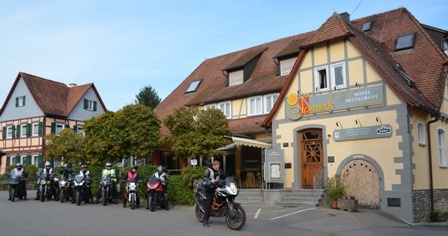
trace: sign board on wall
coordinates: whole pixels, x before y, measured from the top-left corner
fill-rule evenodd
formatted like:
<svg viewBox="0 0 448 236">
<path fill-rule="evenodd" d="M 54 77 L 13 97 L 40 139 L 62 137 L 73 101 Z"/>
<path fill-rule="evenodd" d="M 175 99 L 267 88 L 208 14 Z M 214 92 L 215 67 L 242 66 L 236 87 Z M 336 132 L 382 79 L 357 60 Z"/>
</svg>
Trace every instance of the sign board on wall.
<svg viewBox="0 0 448 236">
<path fill-rule="evenodd" d="M 378 126 L 373 126 L 354 128 L 335 130 L 333 134 L 334 141 L 343 141 L 354 140 L 365 139 L 382 138 L 391 137 L 392 133 L 392 127 L 389 125 L 376 125 Z"/>
<path fill-rule="evenodd" d="M 266 149 L 265 152 L 264 173 L 264 179 L 267 183 L 271 182 L 272 183 L 279 183 L 284 182 L 284 151 L 282 150 L 278 150 Z"/>
<path fill-rule="evenodd" d="M 291 120 L 298 120 L 304 116 L 312 114 L 358 107 L 378 105 L 384 105 L 383 85 L 377 85 L 368 87 L 336 92 L 312 95 L 308 94 L 304 94 L 300 96 L 295 93 L 288 94 L 286 105 L 286 116 Z"/>
</svg>

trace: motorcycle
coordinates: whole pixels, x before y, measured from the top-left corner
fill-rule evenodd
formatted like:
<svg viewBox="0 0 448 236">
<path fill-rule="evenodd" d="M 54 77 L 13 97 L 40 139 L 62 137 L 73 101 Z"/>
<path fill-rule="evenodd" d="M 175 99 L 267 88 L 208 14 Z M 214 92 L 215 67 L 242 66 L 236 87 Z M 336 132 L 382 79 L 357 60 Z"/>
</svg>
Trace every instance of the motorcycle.
<svg viewBox="0 0 448 236">
<path fill-rule="evenodd" d="M 228 227 L 233 230 L 240 230 L 245 225 L 246 219 L 246 214 L 244 208 L 238 203 L 234 201 L 239 192 L 236 186 L 235 181 L 233 177 L 227 177 L 226 180 L 219 180 L 215 183 L 216 187 L 217 185 L 211 207 L 210 216 L 217 217 L 225 217 L 225 220 Z M 202 223 L 205 211 L 205 199 L 206 201 L 204 182 L 202 181 L 194 181 L 194 195 L 193 199 L 195 203 L 195 214 L 197 219 Z"/>
<path fill-rule="evenodd" d="M 58 195 L 61 202 L 62 203 L 63 203 L 70 200 L 70 198 L 73 198 L 72 192 L 72 188 L 71 184 L 72 180 L 70 175 L 68 178 L 62 176 L 60 180 L 59 181 L 59 194 L 56 195 Z"/>
<path fill-rule="evenodd" d="M 167 210 L 169 209 L 168 197 L 166 193 L 164 195 L 163 191 L 163 187 L 161 183 L 160 179 L 155 176 L 151 176 L 153 177 L 149 178 L 147 183 L 148 191 L 147 204 L 146 209 L 150 209 L 151 211 L 155 211 L 157 205 L 158 206 Z"/>
<path fill-rule="evenodd" d="M 81 203 L 81 201 L 86 201 L 84 202 L 89 203 L 89 199 L 93 201 L 93 196 L 92 194 L 90 184 L 91 186 L 92 179 L 90 175 L 86 176 L 82 174 L 77 174 L 74 179 L 73 185 L 74 187 L 74 199 L 78 207 Z"/>
<path fill-rule="evenodd" d="M 138 189 L 138 183 L 141 183 L 141 180 L 137 181 L 133 178 L 129 179 L 128 179 L 127 183 L 125 196 L 126 200 L 124 203 L 123 207 L 126 207 L 126 203 L 130 203 L 129 204 L 132 210 L 133 209 L 136 207 L 138 208 L 140 204 L 140 197 Z"/>
<path fill-rule="evenodd" d="M 40 175 L 38 173 L 39 187 L 39 198 L 41 202 L 44 202 L 46 197 L 49 201 L 52 197 L 53 193 L 52 189 L 52 185 L 54 180 L 54 173 L 52 174 L 46 175 L 46 174 L 42 172 Z"/>
<path fill-rule="evenodd" d="M 18 171 L 15 170 L 9 175 L 10 191 L 9 190 L 10 199 L 13 203 L 14 202 L 16 197 L 20 199 L 23 199 L 24 195 L 24 191 L 23 187 L 26 186 L 26 175 L 22 174 L 21 176 Z"/>
<path fill-rule="evenodd" d="M 115 193 L 114 188 L 114 183 L 111 175 L 109 174 L 105 175 L 100 178 L 99 177 L 100 182 L 100 186 L 96 200 L 97 205 L 98 204 L 100 198 L 103 198 L 103 205 L 106 206 L 109 201 L 113 201 L 116 205 L 118 203 L 116 191 Z"/>
</svg>

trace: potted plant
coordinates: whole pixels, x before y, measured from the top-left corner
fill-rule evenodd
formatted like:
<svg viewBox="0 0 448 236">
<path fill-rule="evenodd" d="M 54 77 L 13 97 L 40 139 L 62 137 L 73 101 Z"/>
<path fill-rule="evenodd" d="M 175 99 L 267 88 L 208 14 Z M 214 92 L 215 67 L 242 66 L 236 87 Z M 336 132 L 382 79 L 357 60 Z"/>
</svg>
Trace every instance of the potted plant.
<svg viewBox="0 0 448 236">
<path fill-rule="evenodd" d="M 332 200 L 332 208 L 337 208 L 337 205 L 338 199 L 343 197 L 345 193 L 346 188 L 343 182 L 343 178 L 339 175 L 337 174 L 333 177 L 331 177 L 327 178 L 327 182 L 324 188 L 324 191 L 328 197 Z"/>
</svg>

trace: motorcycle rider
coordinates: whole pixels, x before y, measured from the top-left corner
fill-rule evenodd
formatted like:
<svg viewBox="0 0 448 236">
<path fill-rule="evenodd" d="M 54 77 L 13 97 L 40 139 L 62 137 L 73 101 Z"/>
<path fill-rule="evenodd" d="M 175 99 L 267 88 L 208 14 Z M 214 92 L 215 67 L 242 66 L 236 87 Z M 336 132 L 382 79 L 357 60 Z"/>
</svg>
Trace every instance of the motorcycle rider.
<svg viewBox="0 0 448 236">
<path fill-rule="evenodd" d="M 131 179 L 135 179 L 136 182 L 138 182 L 139 176 L 137 170 L 138 170 L 138 166 L 134 165 L 135 166 L 132 166 L 130 171 L 127 173 L 126 186 L 126 192 L 127 190 L 128 181 Z M 126 198 L 127 193 L 123 194 L 123 208 L 127 207 L 126 206 L 127 199 Z M 138 197 L 137 199 L 137 206 L 139 206 L 139 202 L 140 200 Z"/>
<path fill-rule="evenodd" d="M 214 194 L 216 187 L 215 183 L 219 180 L 223 180 L 226 178 L 226 174 L 220 169 L 220 163 L 218 160 L 214 160 L 212 164 L 212 168 L 207 168 L 204 173 L 203 180 L 205 184 L 206 190 L 205 189 L 206 198 L 205 207 L 205 211 L 203 219 L 203 226 L 207 228 L 209 227 L 208 222 L 210 215 L 211 207 L 213 200 Z"/>
<path fill-rule="evenodd" d="M 163 168 L 160 164 L 157 168 L 157 172 L 152 175 L 159 179 L 161 184 L 162 184 L 162 193 L 165 198 L 167 196 L 165 196 L 167 189 L 167 185 L 169 184 L 169 180 L 167 175 L 166 174 L 163 170 Z M 170 210 L 167 208 L 165 208 L 165 210 Z"/>
<path fill-rule="evenodd" d="M 113 196 L 116 196 L 117 192 L 116 191 L 116 187 L 115 183 L 117 182 L 115 171 L 115 169 L 110 168 L 112 167 L 111 163 L 107 162 L 105 166 L 107 168 L 102 170 L 102 176 L 105 176 L 110 175 L 112 178 L 112 190 Z"/>
<path fill-rule="evenodd" d="M 11 171 L 11 175 L 9 176 L 13 176 L 14 171 L 16 176 L 20 176 L 23 178 L 27 178 L 28 175 L 22 167 L 23 167 L 21 163 L 16 163 L 16 168 L 15 168 Z M 27 200 L 26 182 L 24 181 L 20 181 L 19 184 L 23 192 L 23 200 Z M 10 195 L 8 200 L 11 200 L 11 196 Z M 11 186 L 10 184 L 10 188 L 11 190 Z"/>
<path fill-rule="evenodd" d="M 64 164 L 63 167 L 64 168 L 60 171 L 59 172 L 67 181 L 73 173 L 73 169 L 72 171 L 69 167 L 68 169 L 68 164 Z M 73 200 L 73 194 L 71 185 L 69 185 L 69 190 L 68 188 L 69 194 L 69 195 Z"/>
<path fill-rule="evenodd" d="M 42 176 L 44 176 L 44 179 L 46 179 L 53 175 L 53 169 L 50 162 L 48 161 L 46 161 L 45 164 L 45 168 L 41 170 L 40 174 L 39 172 L 39 177 L 37 181 L 38 185 L 40 181 Z M 53 180 L 52 182 L 51 180 L 50 187 L 52 194 L 50 195 L 53 195 L 54 191 Z M 35 199 L 35 200 L 39 200 L 40 192 L 39 187 L 37 191 L 37 195 Z"/>
</svg>

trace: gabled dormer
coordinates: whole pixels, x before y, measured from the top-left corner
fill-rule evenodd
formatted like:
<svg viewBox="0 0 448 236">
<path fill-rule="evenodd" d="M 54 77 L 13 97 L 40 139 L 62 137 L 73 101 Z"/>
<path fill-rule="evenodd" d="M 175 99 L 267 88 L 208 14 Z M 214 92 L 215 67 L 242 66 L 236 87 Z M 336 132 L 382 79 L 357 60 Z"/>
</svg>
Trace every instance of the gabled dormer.
<svg viewBox="0 0 448 236">
<path fill-rule="evenodd" d="M 280 76 L 289 74 L 296 60 L 299 53 L 299 48 L 303 42 L 305 40 L 303 39 L 299 39 L 301 40 L 296 40 L 291 42 L 288 46 L 281 51 L 273 58 L 275 63 L 278 65 L 278 75 Z"/>
<path fill-rule="evenodd" d="M 222 70 L 227 77 L 227 87 L 239 85 L 245 83 L 249 79 L 253 72 L 259 59 L 260 59 L 261 55 L 266 48 L 260 50 L 250 51 L 246 53 Z"/>
</svg>

